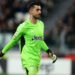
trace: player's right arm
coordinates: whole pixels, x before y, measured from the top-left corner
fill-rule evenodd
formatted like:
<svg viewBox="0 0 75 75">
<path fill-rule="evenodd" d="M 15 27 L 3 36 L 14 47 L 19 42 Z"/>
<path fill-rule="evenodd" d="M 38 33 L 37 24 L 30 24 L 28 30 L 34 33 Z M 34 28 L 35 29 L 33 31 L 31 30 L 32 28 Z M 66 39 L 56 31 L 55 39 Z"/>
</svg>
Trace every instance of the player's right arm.
<svg viewBox="0 0 75 75">
<path fill-rule="evenodd" d="M 3 49 L 0 53 L 0 57 L 1 57 L 9 50 L 14 46 L 23 34 L 23 26 L 21 24 L 17 29 L 11 40 Z"/>
</svg>

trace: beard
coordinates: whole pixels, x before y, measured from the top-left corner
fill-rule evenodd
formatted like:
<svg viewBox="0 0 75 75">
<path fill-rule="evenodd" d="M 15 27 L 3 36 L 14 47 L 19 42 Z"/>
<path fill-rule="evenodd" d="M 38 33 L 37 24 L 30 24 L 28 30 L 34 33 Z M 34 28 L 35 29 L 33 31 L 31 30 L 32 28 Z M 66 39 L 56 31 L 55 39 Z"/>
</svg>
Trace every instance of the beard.
<svg viewBox="0 0 75 75">
<path fill-rule="evenodd" d="M 41 17 L 39 16 L 40 17 L 35 16 L 32 16 L 36 19 L 39 19 Z"/>
</svg>

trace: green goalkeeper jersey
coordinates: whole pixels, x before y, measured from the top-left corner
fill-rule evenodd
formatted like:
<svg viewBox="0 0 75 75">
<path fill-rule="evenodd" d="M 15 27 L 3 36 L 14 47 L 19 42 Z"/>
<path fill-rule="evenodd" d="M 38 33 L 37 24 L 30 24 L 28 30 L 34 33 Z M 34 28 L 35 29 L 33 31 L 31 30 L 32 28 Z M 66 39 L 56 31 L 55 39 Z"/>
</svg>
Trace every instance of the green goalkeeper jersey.
<svg viewBox="0 0 75 75">
<path fill-rule="evenodd" d="M 17 29 L 10 42 L 6 45 L 2 51 L 2 53 L 5 53 L 9 50 L 15 45 L 18 40 L 19 42 L 19 47 L 21 55 L 22 64 L 24 68 L 27 66 L 40 66 L 41 53 L 41 49 L 43 49 L 45 51 L 49 50 L 48 49 L 48 47 L 44 41 L 44 25 L 42 21 L 39 20 L 38 19 L 36 24 L 32 24 L 30 20 L 29 19 L 27 20 L 23 23 L 19 25 Z M 22 35 L 24 37 L 25 43 L 22 49 L 21 44 L 21 39 Z"/>
</svg>

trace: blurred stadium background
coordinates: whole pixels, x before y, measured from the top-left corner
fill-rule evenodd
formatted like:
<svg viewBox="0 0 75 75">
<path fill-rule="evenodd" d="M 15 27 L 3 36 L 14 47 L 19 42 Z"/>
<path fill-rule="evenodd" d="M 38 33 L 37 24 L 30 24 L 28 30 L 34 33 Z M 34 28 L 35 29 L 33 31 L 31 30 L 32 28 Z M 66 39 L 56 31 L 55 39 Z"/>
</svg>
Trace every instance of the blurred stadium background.
<svg viewBox="0 0 75 75">
<path fill-rule="evenodd" d="M 40 19 L 45 22 L 45 41 L 50 48 L 55 52 L 58 58 L 57 62 L 54 64 L 52 64 L 47 54 L 43 51 L 42 50 L 41 57 L 42 55 L 41 65 L 39 73 L 39 75 L 70 75 L 75 74 L 75 22 L 74 24 L 75 20 L 75 1 L 73 0 L 0 0 L 0 50 L 10 41 L 18 25 L 24 21 L 28 18 L 29 18 L 29 14 L 27 8 L 28 3 L 30 3 L 32 1 L 38 1 L 41 5 L 43 9 L 42 10 L 42 14 Z M 12 48 L 12 50 L 8 51 L 6 55 L 4 56 L 2 60 L 0 60 L 0 75 L 24 75 L 24 69 L 23 69 L 21 64 L 20 55 L 18 47 L 18 42 L 15 47 Z"/>
</svg>

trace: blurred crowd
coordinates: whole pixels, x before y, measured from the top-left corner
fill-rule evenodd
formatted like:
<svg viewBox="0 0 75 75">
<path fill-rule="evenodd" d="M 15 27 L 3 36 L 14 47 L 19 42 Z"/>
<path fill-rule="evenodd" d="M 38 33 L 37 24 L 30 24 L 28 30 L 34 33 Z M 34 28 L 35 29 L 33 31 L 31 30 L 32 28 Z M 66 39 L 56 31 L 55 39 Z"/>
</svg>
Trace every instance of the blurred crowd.
<svg viewBox="0 0 75 75">
<path fill-rule="evenodd" d="M 50 30 L 46 30 L 45 33 L 45 39 L 46 43 L 50 46 L 54 46 L 52 47 L 56 46 L 57 47 L 65 45 L 69 48 L 75 48 L 75 28 L 74 30 L 75 26 L 74 21 L 75 13 L 74 8 L 75 10 L 75 2 L 73 2 L 69 7 L 66 12 L 64 16 L 65 17 L 59 16 L 55 24 L 53 29 L 49 31 Z M 0 0 L 0 32 L 9 32 L 14 33 L 18 25 L 22 22 L 29 18 L 29 15 L 27 5 L 31 2 L 36 0 Z M 52 2 L 56 0 L 37 0 L 35 1 L 39 2 L 42 7 L 42 11 L 41 18 L 42 19 L 46 18 L 51 10 L 52 10 L 54 6 L 54 2 Z"/>
<path fill-rule="evenodd" d="M 59 45 L 61 49 L 65 44 L 67 48 L 71 49 L 75 48 L 75 2 L 73 2 L 69 7 L 66 12 L 64 16 L 65 17 L 59 16 L 55 24 L 53 29 L 49 31 L 47 29 L 45 32 L 45 41 L 46 41 L 48 45 L 52 46 L 56 45 L 54 46 L 59 47 Z M 61 48 L 61 46 L 62 46 L 62 47 Z"/>
<path fill-rule="evenodd" d="M 41 16 L 42 18 L 43 16 L 43 18 L 47 16 L 48 11 L 50 11 L 50 10 L 53 6 L 52 0 L 45 0 L 45 2 L 40 0 L 0 0 L 0 32 L 7 32 L 5 31 L 14 33 L 16 29 L 16 28 L 20 23 L 24 21 L 28 18 L 29 18 L 29 15 L 27 6 L 30 2 L 35 1 L 39 2 L 43 9 L 42 12 L 43 12 Z"/>
</svg>

